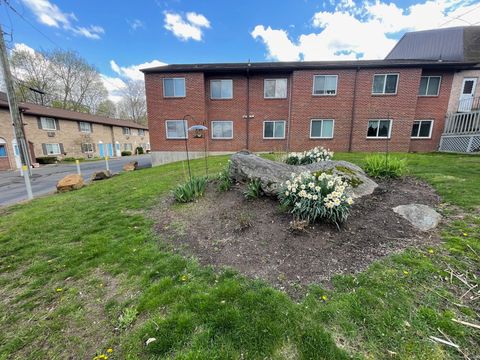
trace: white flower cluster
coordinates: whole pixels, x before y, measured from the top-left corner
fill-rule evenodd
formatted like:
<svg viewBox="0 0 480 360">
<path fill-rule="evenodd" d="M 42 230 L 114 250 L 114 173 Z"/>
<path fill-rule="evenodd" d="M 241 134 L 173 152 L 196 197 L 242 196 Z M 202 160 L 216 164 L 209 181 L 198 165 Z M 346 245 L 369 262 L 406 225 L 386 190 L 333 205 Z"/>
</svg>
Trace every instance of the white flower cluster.
<svg viewBox="0 0 480 360">
<path fill-rule="evenodd" d="M 353 199 L 345 193 L 348 186 L 348 184 L 339 176 L 322 173 L 317 177 L 317 176 L 308 172 L 304 172 L 299 174 L 291 173 L 291 180 L 287 180 L 284 185 L 284 195 L 296 197 L 296 206 L 300 207 L 302 198 L 303 199 L 318 201 L 322 201 L 325 206 L 330 209 L 345 204 L 349 205 L 353 204 Z"/>
<path fill-rule="evenodd" d="M 328 149 L 321 147 L 315 147 L 315 148 L 302 152 L 293 152 L 289 154 L 287 159 L 290 158 L 296 158 L 298 164 L 306 164 L 318 162 L 331 160 L 334 154 L 333 152 Z"/>
</svg>

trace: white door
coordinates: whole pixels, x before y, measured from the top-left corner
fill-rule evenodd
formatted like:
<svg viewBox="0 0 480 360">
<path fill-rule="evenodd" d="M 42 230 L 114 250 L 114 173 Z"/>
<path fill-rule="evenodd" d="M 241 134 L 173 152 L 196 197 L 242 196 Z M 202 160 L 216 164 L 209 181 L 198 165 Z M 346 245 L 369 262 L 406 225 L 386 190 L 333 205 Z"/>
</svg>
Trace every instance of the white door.
<svg viewBox="0 0 480 360">
<path fill-rule="evenodd" d="M 458 112 L 467 112 L 471 111 L 473 105 L 474 99 L 475 89 L 476 91 L 477 78 L 464 78 L 462 86 L 462 90 L 460 96 L 459 103 Z"/>
</svg>

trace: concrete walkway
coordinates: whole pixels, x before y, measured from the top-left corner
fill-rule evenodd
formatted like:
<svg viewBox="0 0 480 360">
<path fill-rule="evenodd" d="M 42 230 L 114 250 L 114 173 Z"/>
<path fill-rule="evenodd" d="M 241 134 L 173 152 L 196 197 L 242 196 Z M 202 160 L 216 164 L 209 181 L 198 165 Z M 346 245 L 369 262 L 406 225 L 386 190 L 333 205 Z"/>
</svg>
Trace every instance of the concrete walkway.
<svg viewBox="0 0 480 360">
<path fill-rule="evenodd" d="M 76 173 L 76 164 L 53 164 L 51 165 L 45 165 L 39 168 L 32 169 L 32 189 L 34 197 L 51 193 L 56 192 L 56 183 L 65 176 L 72 173 Z M 0 174 L 0 206 L 11 205 L 26 200 L 27 197 L 24 179 L 18 171 L 2 171 Z M 151 167 L 151 159 L 150 155 L 141 155 L 137 156 L 124 157 L 117 159 L 109 159 L 109 165 L 110 169 L 114 174 L 122 171 L 123 165 L 131 161 L 138 161 L 140 168 Z M 86 181 L 89 181 L 92 174 L 97 171 L 105 170 L 105 160 L 89 161 L 80 163 L 82 175 Z"/>
</svg>

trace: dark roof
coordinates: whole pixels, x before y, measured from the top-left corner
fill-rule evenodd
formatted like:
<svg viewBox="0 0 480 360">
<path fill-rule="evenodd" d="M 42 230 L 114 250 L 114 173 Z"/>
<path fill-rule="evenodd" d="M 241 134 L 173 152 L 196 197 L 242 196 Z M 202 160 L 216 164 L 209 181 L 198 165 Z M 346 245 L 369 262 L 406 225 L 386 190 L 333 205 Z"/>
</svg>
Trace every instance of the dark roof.
<svg viewBox="0 0 480 360">
<path fill-rule="evenodd" d="M 252 72 L 263 72 L 267 71 L 288 72 L 295 70 L 311 69 L 376 68 L 411 67 L 434 68 L 442 68 L 461 69 L 474 67 L 480 61 L 474 62 L 438 61 L 424 60 L 358 60 L 354 61 L 313 61 L 291 62 L 268 62 L 246 63 L 218 63 L 196 64 L 177 64 L 141 69 L 145 74 L 152 73 L 192 72 L 220 73 L 223 72 L 244 72 L 248 69 Z"/>
<path fill-rule="evenodd" d="M 455 27 L 412 32 L 407 32 L 403 36 L 387 56 L 385 60 L 436 60 L 466 62 L 480 62 L 480 26 L 467 26 L 465 27 Z"/>
<path fill-rule="evenodd" d="M 100 116 L 56 108 L 49 107 L 31 103 L 20 103 L 19 106 L 23 114 L 32 115 L 50 117 L 67 120 L 78 121 L 82 121 L 100 124 L 134 128 L 148 130 L 148 126 L 141 125 L 129 120 L 125 120 Z M 0 107 L 7 108 L 9 107 L 7 96 L 4 92 L 0 92 Z"/>
</svg>

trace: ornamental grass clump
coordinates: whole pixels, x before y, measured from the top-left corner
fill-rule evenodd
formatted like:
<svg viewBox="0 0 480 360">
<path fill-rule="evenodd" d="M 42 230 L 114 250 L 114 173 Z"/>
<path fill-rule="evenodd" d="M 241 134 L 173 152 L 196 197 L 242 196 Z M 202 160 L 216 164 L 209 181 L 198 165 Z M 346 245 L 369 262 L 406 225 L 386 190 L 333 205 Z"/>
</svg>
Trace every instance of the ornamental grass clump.
<svg viewBox="0 0 480 360">
<path fill-rule="evenodd" d="M 333 157 L 334 153 L 328 149 L 321 147 L 315 147 L 315 148 L 302 152 L 293 152 L 288 154 L 284 161 L 286 163 L 292 165 L 303 165 L 310 164 L 322 161 L 330 161 Z"/>
<path fill-rule="evenodd" d="M 336 224 L 338 228 L 341 224 L 347 220 L 353 200 L 347 193 L 349 186 L 341 177 L 333 174 L 304 172 L 299 174 L 292 173 L 291 179 L 282 184 L 282 188 L 279 194 L 279 199 L 282 205 L 288 209 L 294 215 L 294 219 L 306 221 L 312 223 L 318 220 L 324 220 Z"/>
<path fill-rule="evenodd" d="M 401 159 L 395 156 L 386 155 L 380 154 L 375 154 L 367 157 L 366 156 L 364 169 L 367 174 L 372 177 L 379 178 L 396 178 L 400 177 L 405 174 L 407 166 L 405 159 Z"/>
<path fill-rule="evenodd" d="M 202 196 L 205 192 L 208 180 L 206 177 L 192 177 L 192 179 L 183 184 L 178 185 L 173 191 L 173 194 L 176 202 L 183 203 L 191 202 Z"/>
</svg>

